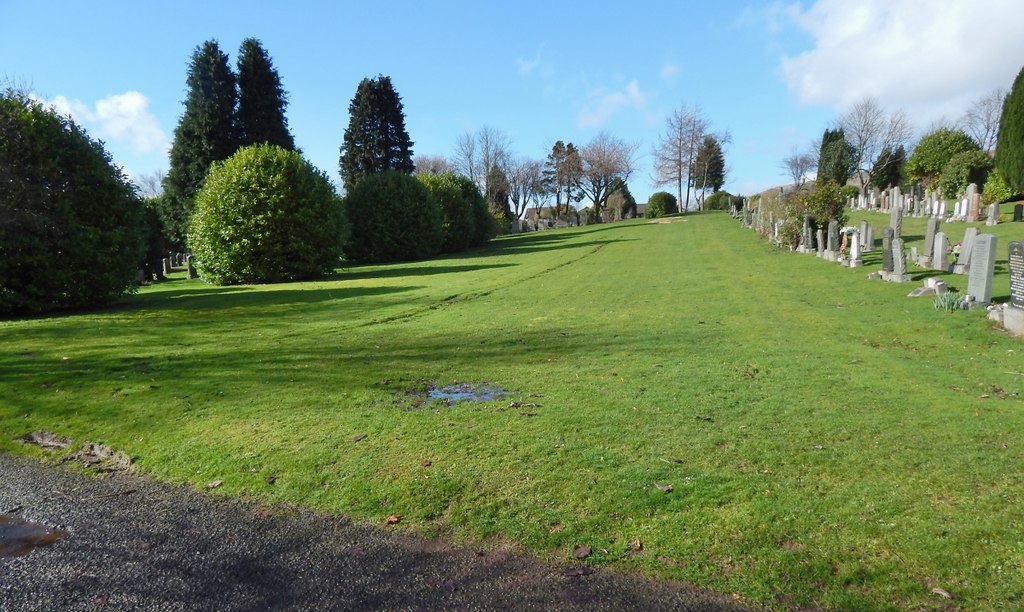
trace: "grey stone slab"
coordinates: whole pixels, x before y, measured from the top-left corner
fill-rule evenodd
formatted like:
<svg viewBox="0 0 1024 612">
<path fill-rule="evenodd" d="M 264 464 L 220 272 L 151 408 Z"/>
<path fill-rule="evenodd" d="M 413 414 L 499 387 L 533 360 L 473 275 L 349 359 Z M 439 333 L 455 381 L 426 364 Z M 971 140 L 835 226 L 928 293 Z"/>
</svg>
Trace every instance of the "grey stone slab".
<svg viewBox="0 0 1024 612">
<path fill-rule="evenodd" d="M 975 304 L 983 305 L 991 302 L 992 286 L 997 243 L 996 237 L 990 234 L 979 234 L 975 240 L 968 277 L 968 286 L 967 293 L 973 300 Z"/>
</svg>

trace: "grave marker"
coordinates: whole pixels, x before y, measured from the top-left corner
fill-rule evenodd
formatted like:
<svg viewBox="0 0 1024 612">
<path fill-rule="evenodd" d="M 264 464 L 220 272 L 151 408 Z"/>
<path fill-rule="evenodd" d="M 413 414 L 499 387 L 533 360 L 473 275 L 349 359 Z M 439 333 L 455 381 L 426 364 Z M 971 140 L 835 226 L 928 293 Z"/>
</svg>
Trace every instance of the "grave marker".
<svg viewBox="0 0 1024 612">
<path fill-rule="evenodd" d="M 992 283 L 997 243 L 996 237 L 990 234 L 979 234 L 975 240 L 969 272 L 967 295 L 973 299 L 973 304 L 980 305 L 986 305 L 991 301 Z"/>
<path fill-rule="evenodd" d="M 1024 241 L 1011 241 L 1009 247 L 1008 264 L 1010 284 L 1010 297 L 1011 305 L 1018 308 L 1024 308 Z"/>
<path fill-rule="evenodd" d="M 947 259 L 947 242 L 945 232 L 939 232 L 934 235 L 932 257 L 932 269 L 945 272 L 949 271 Z"/>
</svg>

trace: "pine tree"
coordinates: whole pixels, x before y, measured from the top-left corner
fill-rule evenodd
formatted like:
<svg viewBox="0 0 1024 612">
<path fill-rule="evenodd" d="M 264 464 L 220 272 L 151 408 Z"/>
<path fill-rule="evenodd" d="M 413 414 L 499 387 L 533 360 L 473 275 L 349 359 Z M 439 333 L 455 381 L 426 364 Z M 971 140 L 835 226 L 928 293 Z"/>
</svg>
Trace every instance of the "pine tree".
<svg viewBox="0 0 1024 612">
<path fill-rule="evenodd" d="M 170 168 L 164 180 L 164 195 L 161 214 L 171 242 L 176 246 L 183 246 L 188 219 L 196 192 L 201 187 L 211 163 L 229 158 L 237 149 L 239 142 L 236 108 L 238 97 L 236 78 L 230 67 L 227 55 L 221 52 L 216 41 L 211 40 L 196 48 L 192 56 L 187 77 L 188 94 L 184 103 L 185 109 L 176 128 L 170 154 Z"/>
<path fill-rule="evenodd" d="M 817 175 L 817 180 L 821 182 L 830 180 L 841 186 L 846 184 L 855 171 L 854 156 L 854 148 L 846 139 L 842 127 L 832 130 L 826 129 L 823 135 L 819 155 Z"/>
<path fill-rule="evenodd" d="M 264 143 L 273 144 L 289 150 L 295 150 L 294 139 L 289 131 L 285 110 L 288 103 L 286 93 L 281 84 L 279 74 L 273 66 L 270 58 L 257 39 L 248 38 L 241 43 L 237 65 L 239 94 L 238 103 L 238 117 L 240 137 L 242 146 Z"/>
<path fill-rule="evenodd" d="M 349 106 L 350 120 L 345 132 L 339 164 L 346 190 L 351 190 L 363 177 L 381 173 L 390 169 L 409 174 L 414 170 L 412 143 L 405 127 L 405 117 L 400 97 L 393 87 L 389 76 L 378 75 L 377 79 L 362 79 Z"/>
<path fill-rule="evenodd" d="M 997 169 L 1008 185 L 1017 193 L 1024 193 L 1024 69 L 1023 67 L 1015 79 L 1012 89 L 1004 101 L 996 144 L 995 161 Z"/>
<path fill-rule="evenodd" d="M 871 185 L 879 189 L 886 189 L 899 185 L 903 177 L 903 170 L 907 160 L 905 149 L 901 144 L 894 152 L 890 147 L 885 147 L 873 167 Z"/>
</svg>

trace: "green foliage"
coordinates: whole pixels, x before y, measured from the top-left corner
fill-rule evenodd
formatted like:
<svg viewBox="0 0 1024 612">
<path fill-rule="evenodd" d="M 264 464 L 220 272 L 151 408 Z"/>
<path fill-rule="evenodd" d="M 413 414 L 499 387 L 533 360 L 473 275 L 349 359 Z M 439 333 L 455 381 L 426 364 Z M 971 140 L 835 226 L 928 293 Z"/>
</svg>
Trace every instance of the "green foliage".
<svg viewBox="0 0 1024 612">
<path fill-rule="evenodd" d="M 162 205 L 162 221 L 168 232 L 171 242 L 176 246 L 182 246 L 195 195 L 201 186 L 212 163 L 230 157 L 239 147 L 239 133 L 236 109 L 238 98 L 236 78 L 230 67 L 227 55 L 221 52 L 216 41 L 211 40 L 196 48 L 192 56 L 186 81 L 188 89 L 184 111 L 175 130 L 170 155 L 170 166 L 164 181 L 164 201 Z"/>
<path fill-rule="evenodd" d="M 840 186 L 840 191 L 845 200 L 849 200 L 849 198 L 856 198 L 860 195 L 860 191 L 858 187 L 854 185 L 847 185 L 849 184 Z"/>
<path fill-rule="evenodd" d="M 289 131 L 285 110 L 287 103 L 287 96 L 281 84 L 279 75 L 270 58 L 257 39 L 249 37 L 242 42 L 238 59 L 238 84 L 239 92 L 237 112 L 241 146 L 268 143 L 287 149 L 295 149 L 293 137 Z"/>
<path fill-rule="evenodd" d="M 476 227 L 477 221 L 474 211 L 474 203 L 462 184 L 462 180 L 473 184 L 467 179 L 450 172 L 437 175 L 421 174 L 415 176 L 425 185 L 439 205 L 442 213 L 442 225 L 443 239 L 440 252 L 451 253 L 463 251 L 474 244 L 477 234 Z M 479 199 L 479 193 L 473 185 L 473 191 Z"/>
<path fill-rule="evenodd" d="M 387 170 L 381 173 L 364 176 L 347 194 L 345 200 L 352 227 L 351 239 L 344 249 L 348 258 L 361 262 L 385 262 L 423 259 L 437 254 L 444 243 L 441 208 L 426 186 L 413 176 L 397 170 Z"/>
<path fill-rule="evenodd" d="M 412 142 L 406 129 L 404 112 L 400 97 L 393 87 L 389 77 L 381 75 L 374 79 L 363 78 L 349 106 L 349 124 L 345 131 L 339 164 L 341 176 L 347 190 L 351 190 L 362 178 L 390 170 L 411 174 L 414 169 Z"/>
<path fill-rule="evenodd" d="M 636 217 L 637 209 L 637 203 L 630 191 L 627 183 L 620 180 L 618 185 L 614 189 L 608 200 L 608 209 L 616 211 L 619 219 L 626 219 Z"/>
<path fill-rule="evenodd" d="M 985 182 L 982 193 L 982 201 L 986 204 L 1006 202 L 1017 194 L 1007 183 L 998 169 L 994 169 L 988 176 L 988 180 Z"/>
<path fill-rule="evenodd" d="M 995 157 L 995 164 L 1008 185 L 1017 193 L 1024 193 L 1024 68 L 1022 68 L 1015 80 L 1011 90 L 1005 99 L 1003 104 L 996 144 Z"/>
<path fill-rule="evenodd" d="M 341 202 L 326 175 L 311 166 L 299 153 L 273 145 L 262 144 L 242 148 L 228 160 L 214 165 L 204 185 L 196 197 L 196 207 L 189 226 L 188 244 L 197 261 L 197 268 L 204 279 L 214 284 L 265 283 L 313 278 L 331 270 L 338 265 L 347 227 Z"/>
<path fill-rule="evenodd" d="M 906 153 L 904 148 L 901 144 L 895 151 L 886 146 L 873 165 L 870 184 L 881 190 L 887 189 L 901 184 L 903 176 L 903 171 L 906 164 Z"/>
<path fill-rule="evenodd" d="M 819 181 L 814 183 L 810 190 L 800 194 L 799 198 L 800 208 L 798 212 L 801 216 L 800 222 L 802 223 L 802 214 L 809 215 L 818 228 L 826 228 L 830 219 L 836 219 L 840 226 L 846 225 L 848 217 L 848 210 L 845 206 L 847 199 L 839 185 L 831 181 Z"/>
<path fill-rule="evenodd" d="M 710 210 L 728 210 L 733 203 L 738 203 L 741 199 L 741 197 L 732 195 L 725 191 L 717 191 L 708 197 L 705 204 L 706 208 Z"/>
<path fill-rule="evenodd" d="M 819 157 L 817 169 L 817 181 L 831 181 L 839 185 L 845 185 L 856 170 L 855 155 L 855 148 L 847 141 L 843 130 L 839 128 L 834 130 L 826 129 L 823 134 L 822 141 L 819 151 Z"/>
<path fill-rule="evenodd" d="M 980 150 L 973 150 L 960 153 L 951 158 L 942 171 L 939 181 L 939 185 L 943 193 L 948 197 L 955 197 L 959 194 L 971 183 L 976 184 L 979 188 L 983 188 L 994 165 L 994 161 L 988 153 Z"/>
<path fill-rule="evenodd" d="M 555 216 L 561 214 L 563 210 L 567 212 L 572 202 L 580 202 L 584 196 L 583 192 L 578 188 L 577 183 L 583 172 L 582 165 L 578 150 L 572 142 L 566 144 L 559 140 L 553 145 L 552 150 L 546 158 L 542 175 L 542 185 L 545 193 L 555 196 Z"/>
<path fill-rule="evenodd" d="M 954 156 L 962 152 L 978 150 L 978 145 L 964 132 L 958 129 L 940 128 L 923 137 L 910 156 L 905 167 L 906 175 L 912 180 L 921 182 L 928 188 L 936 187 L 942 172 L 946 165 Z M 947 193 L 948 198 L 956 195 Z"/>
<path fill-rule="evenodd" d="M 664 191 L 660 191 L 651 195 L 648 201 L 644 216 L 647 218 L 657 218 L 678 212 L 677 203 L 677 198 L 672 194 Z"/>
<path fill-rule="evenodd" d="M 690 170 L 690 178 L 695 188 L 701 193 L 712 192 L 720 190 L 725 180 L 725 167 L 724 154 L 720 144 L 714 136 L 708 134 L 703 140 L 697 152 Z"/>
<path fill-rule="evenodd" d="M 935 310 L 945 312 L 952 312 L 969 309 L 969 305 L 958 293 L 950 292 L 935 295 L 933 306 Z"/>
<path fill-rule="evenodd" d="M 7 89 L 0 97 L 0 315 L 26 314 L 73 308 L 86 308 L 106 304 L 132 290 L 132 283 L 143 257 L 143 206 L 133 185 L 113 163 L 100 142 L 93 140 L 73 121 L 39 105 L 23 93 Z"/>
<path fill-rule="evenodd" d="M 478 246 L 482 245 L 499 234 L 500 226 L 492 214 L 486 201 L 474 182 L 465 176 L 456 176 L 457 180 L 462 192 L 463 198 L 471 204 L 474 225 L 473 246 Z"/>
<path fill-rule="evenodd" d="M 147 280 L 163 280 L 162 259 L 168 255 L 170 248 L 165 236 L 165 229 L 161 221 L 160 212 L 163 197 L 158 197 L 144 199 L 143 216 L 143 239 L 145 247 L 145 251 L 141 265 L 144 276 Z"/>
</svg>

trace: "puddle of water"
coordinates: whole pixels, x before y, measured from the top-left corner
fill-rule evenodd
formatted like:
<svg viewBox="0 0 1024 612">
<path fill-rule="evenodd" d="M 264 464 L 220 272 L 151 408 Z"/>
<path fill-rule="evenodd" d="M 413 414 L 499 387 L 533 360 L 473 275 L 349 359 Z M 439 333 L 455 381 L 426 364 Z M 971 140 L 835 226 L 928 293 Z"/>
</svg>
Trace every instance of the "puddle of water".
<svg viewBox="0 0 1024 612">
<path fill-rule="evenodd" d="M 27 554 L 36 548 L 49 545 L 66 535 L 66 531 L 51 528 L 39 523 L 24 520 L 8 515 L 0 515 L 0 558 L 10 558 L 22 556 Z"/>
<path fill-rule="evenodd" d="M 491 401 L 503 399 L 507 396 L 507 392 L 496 386 L 475 386 L 467 384 L 457 384 L 441 387 L 431 387 L 426 394 L 429 401 L 441 401 L 447 405 L 451 405 L 461 401 Z"/>
</svg>

